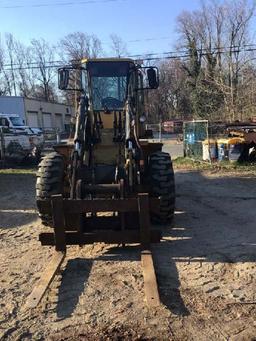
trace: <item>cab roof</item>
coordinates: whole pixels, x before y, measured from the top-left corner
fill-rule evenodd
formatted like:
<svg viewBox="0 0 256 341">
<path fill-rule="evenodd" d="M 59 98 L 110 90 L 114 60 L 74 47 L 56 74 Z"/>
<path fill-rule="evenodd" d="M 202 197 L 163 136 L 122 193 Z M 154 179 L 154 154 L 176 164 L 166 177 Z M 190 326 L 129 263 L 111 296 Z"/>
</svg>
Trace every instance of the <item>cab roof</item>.
<svg viewBox="0 0 256 341">
<path fill-rule="evenodd" d="M 81 63 L 94 62 L 129 62 L 134 64 L 136 62 L 133 59 L 129 58 L 122 58 L 114 57 L 112 58 L 85 58 L 81 60 Z"/>
</svg>

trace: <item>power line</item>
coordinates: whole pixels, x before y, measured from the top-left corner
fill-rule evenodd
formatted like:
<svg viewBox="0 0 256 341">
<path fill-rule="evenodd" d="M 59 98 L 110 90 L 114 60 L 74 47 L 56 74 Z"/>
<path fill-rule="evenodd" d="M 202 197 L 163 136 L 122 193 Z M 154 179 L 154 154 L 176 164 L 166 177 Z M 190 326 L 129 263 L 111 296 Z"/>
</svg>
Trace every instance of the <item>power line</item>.
<svg viewBox="0 0 256 341">
<path fill-rule="evenodd" d="M 212 52 L 211 50 L 210 52 L 208 48 L 201 48 L 193 49 L 193 51 L 197 52 L 202 55 L 214 54 L 221 53 L 225 53 L 229 52 L 234 53 L 239 53 L 244 51 L 248 52 L 249 51 L 254 51 L 254 49 L 246 48 L 249 47 L 256 47 L 256 44 L 246 44 L 241 46 L 235 45 L 223 47 L 217 47 L 211 48 Z M 170 51 L 166 52 L 154 53 L 145 53 L 144 55 L 150 56 L 157 55 L 170 55 L 180 53 L 178 54 L 189 53 L 190 50 L 191 49 L 187 48 L 184 50 Z M 136 55 L 129 56 L 132 57 L 140 56 L 143 54 L 138 54 Z M 206 51 L 203 54 L 202 51 Z M 185 48 L 184 45 L 183 48 Z"/>
<path fill-rule="evenodd" d="M 239 53 L 245 51 L 245 52 L 256 51 L 251 47 L 256 47 L 256 44 L 245 44 L 241 46 L 237 45 L 217 47 L 212 47 L 210 52 L 208 48 L 201 48 L 193 49 L 193 51 L 195 51 L 202 55 L 205 55 L 217 53 L 225 53 L 229 52 L 234 53 Z M 189 50 L 186 46 L 182 46 L 182 48 L 186 48 L 186 50 L 182 50 L 162 52 L 147 53 L 130 55 L 126 56 L 127 57 L 132 57 L 130 58 L 136 57 L 136 58 L 148 56 L 171 55 L 177 55 L 177 53 L 182 54 L 188 54 Z M 169 37 L 163 37 L 155 38 L 151 37 L 151 38 L 136 39 L 127 41 L 128 43 L 130 42 L 135 43 L 143 41 L 151 41 L 165 39 L 169 39 Z M 18 66 L 21 64 L 17 63 L 14 63 L 10 64 L 3 64 L 2 66 L 6 67 L 11 66 Z M 51 61 L 47 61 L 46 64 L 57 63 L 63 63 L 63 61 L 57 60 L 58 61 L 55 60 Z M 28 65 L 38 64 L 38 62 L 33 61 L 31 62 L 24 63 Z M 110 1 L 120 1 L 118 0 L 107 0 Z M 202 53 L 202 51 L 207 51 L 207 53 Z M 104 44 L 108 44 L 105 41 Z M 126 1 L 128 0 L 124 0 L 122 1 Z"/>
<path fill-rule="evenodd" d="M 153 38 L 136 39 L 132 40 L 128 40 L 127 43 L 137 43 L 143 41 L 151 41 L 166 40 L 170 40 L 170 37 L 161 37 L 155 38 L 151 37 Z"/>
<path fill-rule="evenodd" d="M 252 47 L 256 47 L 256 44 L 247 44 L 249 45 L 237 46 L 231 46 L 227 47 L 213 48 L 214 52 L 213 51 L 209 51 L 209 53 L 207 48 L 197 49 L 193 49 L 192 52 L 196 52 L 201 56 L 206 56 L 210 54 L 219 54 L 234 53 L 247 52 L 256 51 L 256 48 Z M 191 50 L 187 49 L 186 50 L 178 51 L 172 51 L 157 53 L 149 53 L 141 54 L 129 55 L 128 57 L 134 58 L 145 57 L 144 59 L 148 59 L 147 57 L 151 57 L 151 59 L 156 59 L 152 56 L 157 56 L 157 58 L 162 59 L 168 59 L 185 57 L 189 57 L 190 55 L 190 51 Z M 162 55 L 165 57 L 160 57 L 158 56 Z M 250 46 L 251 48 L 246 48 L 247 46 L 249 47 Z"/>
<path fill-rule="evenodd" d="M 231 52 L 231 53 L 235 53 L 255 51 L 256 44 L 246 44 L 239 47 L 240 46 L 232 45 L 234 46 L 219 47 L 211 48 L 216 52 L 204 52 L 204 53 L 201 51 L 207 51 L 207 48 L 194 49 L 193 52 L 194 51 L 198 52 L 201 56 L 205 56 L 209 54 L 210 53 L 222 53 L 220 54 Z M 151 57 L 156 56 L 161 59 L 166 57 L 160 57 L 160 55 L 167 55 L 166 59 L 167 58 L 179 58 L 183 57 L 184 54 L 186 56 L 184 57 L 190 56 L 189 51 L 189 49 L 185 49 L 187 50 L 169 51 L 159 52 L 138 54 L 130 55 L 124 57 L 135 58 L 140 58 L 144 57 L 144 59 Z M 50 61 L 46 61 L 45 64 L 62 64 L 65 62 L 62 60 L 54 60 Z M 16 63 L 11 63 L 13 64 L 7 63 L 9 64 L 3 64 L 2 67 L 16 66 L 20 66 L 22 64 Z M 28 62 L 24 63 L 28 66 L 31 65 L 38 65 L 39 63 L 40 62 L 33 61 L 32 62 Z M 75 62 L 79 62 L 81 60 L 72 60 Z"/>
<path fill-rule="evenodd" d="M 25 67 L 21 64 L 23 63 L 10 63 L 8 64 L 3 64 L 2 67 L 7 67 L 20 66 L 21 68 Z M 45 64 L 51 64 L 62 63 L 63 65 L 63 61 L 59 60 L 55 60 L 51 61 L 46 61 Z M 29 66 L 32 65 L 40 65 L 40 62 L 32 61 L 34 62 L 26 62 L 23 64 Z"/>
<path fill-rule="evenodd" d="M 11 9 L 28 8 L 32 8 L 51 7 L 67 6 L 80 5 L 85 5 L 101 3 L 119 2 L 128 1 L 126 0 L 88 0 L 84 1 L 80 1 L 76 2 L 74 1 L 62 2 L 44 3 L 34 4 L 10 5 L 6 5 L 0 6 L 1 9 Z"/>
<path fill-rule="evenodd" d="M 173 59 L 178 59 L 189 58 L 191 55 L 188 49 L 180 53 L 173 51 L 158 53 L 143 54 L 131 55 L 125 57 L 140 59 L 144 61 L 168 60 Z M 14 67 L 20 64 L 4 64 L 3 67 L 11 67 L 11 68 L 3 68 L 2 71 L 9 71 L 26 70 L 30 70 L 44 68 L 46 69 L 51 68 L 58 68 L 63 66 L 65 62 L 57 60 L 47 61 L 44 66 L 37 62 L 30 62 L 25 64 L 28 66 Z M 256 48 L 239 49 L 233 46 L 228 48 L 232 50 L 229 50 L 214 52 L 219 54 L 232 53 L 249 52 L 256 51 Z M 210 54 L 207 52 L 200 52 L 203 50 L 196 50 L 200 56 L 206 56 Z M 256 44 L 251 44 L 249 45 L 243 45 L 246 46 L 256 46 Z M 73 60 L 73 62 L 80 62 L 80 60 Z M 231 48 L 236 48 L 235 50 Z"/>
</svg>

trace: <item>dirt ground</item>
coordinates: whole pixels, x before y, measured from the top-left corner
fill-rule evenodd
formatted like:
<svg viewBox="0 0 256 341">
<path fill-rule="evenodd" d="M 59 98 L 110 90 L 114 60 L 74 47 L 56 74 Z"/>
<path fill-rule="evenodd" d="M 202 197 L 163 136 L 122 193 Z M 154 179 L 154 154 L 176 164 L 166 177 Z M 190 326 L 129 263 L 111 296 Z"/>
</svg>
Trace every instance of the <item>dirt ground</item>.
<svg viewBox="0 0 256 341">
<path fill-rule="evenodd" d="M 255 177 L 227 173 L 223 175 L 216 173 L 183 170 L 176 172 L 177 198 L 175 221 L 172 228 L 166 225 L 161 243 L 153 247 L 154 257 L 162 305 L 158 310 L 149 311 L 144 301 L 143 280 L 140 264 L 140 254 L 137 246 L 122 248 L 97 244 L 81 248 L 75 247 L 69 248 L 66 260 L 39 307 L 32 311 L 24 309 L 24 303 L 52 254 L 52 250 L 47 247 L 41 247 L 37 235 L 44 229 L 36 215 L 34 196 L 35 175 L 31 174 L 0 174 L 0 307 L 0 340 L 219 340 L 256 340 L 256 208 L 256 186 Z"/>
</svg>

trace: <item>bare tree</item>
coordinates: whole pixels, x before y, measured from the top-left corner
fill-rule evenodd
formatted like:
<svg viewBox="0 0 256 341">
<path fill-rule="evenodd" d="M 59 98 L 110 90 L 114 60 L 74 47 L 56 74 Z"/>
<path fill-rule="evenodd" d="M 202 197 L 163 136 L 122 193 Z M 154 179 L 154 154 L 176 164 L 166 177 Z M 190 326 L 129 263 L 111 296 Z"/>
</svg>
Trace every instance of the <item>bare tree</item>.
<svg viewBox="0 0 256 341">
<path fill-rule="evenodd" d="M 182 60 L 169 60 L 171 61 L 162 62 L 158 65 L 159 69 L 160 77 L 160 85 L 158 89 L 150 94 L 149 99 L 149 118 L 151 122 L 158 122 L 160 119 L 165 120 L 179 118 L 188 119 L 191 115 L 191 104 L 189 98 L 189 93 L 188 88 L 184 86 L 187 76 L 185 71 L 182 66 Z"/>
<path fill-rule="evenodd" d="M 69 61 L 73 60 L 78 62 L 84 58 L 96 58 L 102 54 L 102 48 L 100 40 L 94 35 L 90 35 L 82 32 L 75 32 L 67 35 L 62 39 L 60 40 L 59 45 L 60 55 L 64 56 L 64 60 Z"/>
<path fill-rule="evenodd" d="M 80 63 L 81 60 L 87 58 L 95 58 L 101 56 L 103 52 L 101 42 L 95 35 L 91 35 L 83 32 L 75 32 L 67 35 L 59 41 L 58 48 L 59 54 L 61 58 L 64 63 L 74 63 L 72 64 Z M 76 106 L 77 102 L 76 97 L 78 93 L 72 91 L 61 93 L 66 103 L 72 104 Z M 76 79 L 77 79 L 77 75 L 74 75 Z"/>
<path fill-rule="evenodd" d="M 4 68 L 4 48 L 0 39 L 0 96 L 5 95 L 7 93 L 7 89 L 5 79 L 3 68 Z"/>
<path fill-rule="evenodd" d="M 17 89 L 15 73 L 15 55 L 14 51 L 15 47 L 14 48 L 15 42 L 13 35 L 10 33 L 6 33 L 5 40 L 6 47 L 6 51 L 8 58 L 8 73 L 5 73 L 5 78 L 9 88 L 9 92 L 11 96 L 12 92 L 13 92 L 16 97 L 17 95 Z"/>
<path fill-rule="evenodd" d="M 122 38 L 115 34 L 111 34 L 110 36 L 111 44 L 110 43 L 111 52 L 115 54 L 113 55 L 117 57 L 125 56 L 128 54 L 127 47 L 125 43 L 122 39 Z"/>
<path fill-rule="evenodd" d="M 234 120 L 237 113 L 236 103 L 238 99 L 239 85 L 239 72 L 241 68 L 244 63 L 244 56 L 241 50 L 242 46 L 250 43 L 249 39 L 250 39 L 248 28 L 249 28 L 249 23 L 255 11 L 255 4 L 249 6 L 247 0 L 242 0 L 235 3 L 230 2 L 229 7 L 229 14 L 227 18 L 227 27 L 228 31 L 227 40 L 229 47 L 228 59 L 227 59 L 229 70 L 230 103 L 230 107 L 231 119 Z"/>
<path fill-rule="evenodd" d="M 31 49 L 38 68 L 34 70 L 34 76 L 38 82 L 37 86 L 35 88 L 35 96 L 41 97 L 47 101 L 51 101 L 55 100 L 54 82 L 56 75 L 56 69 L 52 68 L 52 65 L 49 65 L 49 61 L 54 61 L 55 51 L 53 47 L 43 39 L 38 40 L 34 39 L 31 42 Z"/>
<path fill-rule="evenodd" d="M 200 10 L 193 12 L 183 12 L 178 18 L 178 28 L 180 35 L 181 43 L 188 49 L 189 59 L 183 66 L 187 72 L 188 76 L 188 81 L 192 90 L 190 94 L 192 102 L 194 106 L 194 112 L 208 118 L 215 117 L 222 112 L 224 117 L 232 120 L 236 119 L 239 115 L 242 91 L 245 81 L 241 87 L 241 82 L 244 64 L 248 67 L 248 58 L 249 54 L 243 52 L 243 46 L 250 43 L 250 33 L 249 29 L 251 20 L 255 10 L 255 4 L 249 4 L 247 0 L 241 0 L 237 1 L 227 1 L 221 4 L 216 1 L 204 1 Z M 213 99 L 211 104 L 210 99 Z"/>
<path fill-rule="evenodd" d="M 37 65 L 34 63 L 34 56 L 32 53 L 31 47 L 23 45 L 20 41 L 15 40 L 14 46 L 14 50 L 16 63 L 15 73 L 17 81 L 17 85 L 19 89 L 20 96 L 28 97 L 32 96 L 35 92 L 36 80 L 34 76 L 33 67 Z"/>
</svg>

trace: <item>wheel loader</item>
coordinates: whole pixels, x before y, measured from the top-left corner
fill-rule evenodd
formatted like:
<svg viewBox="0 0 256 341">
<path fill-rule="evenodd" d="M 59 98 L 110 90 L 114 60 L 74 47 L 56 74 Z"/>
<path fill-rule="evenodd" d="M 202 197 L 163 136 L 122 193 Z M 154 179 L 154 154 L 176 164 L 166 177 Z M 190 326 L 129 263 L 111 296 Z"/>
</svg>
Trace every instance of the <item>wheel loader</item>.
<svg viewBox="0 0 256 341">
<path fill-rule="evenodd" d="M 102 242 L 122 245 L 140 242 L 142 246 L 142 260 L 145 270 L 145 288 L 149 302 L 158 302 L 158 291 L 153 292 L 156 283 L 150 249 L 150 243 L 160 241 L 162 233 L 151 224 L 165 224 L 173 219 L 175 198 L 174 176 L 170 155 L 162 151 L 162 143 L 152 140 L 152 132 L 146 129 L 147 111 L 147 99 L 152 91 L 159 86 L 159 73 L 157 67 L 144 67 L 135 61 L 124 58 L 113 58 L 109 59 L 86 59 L 77 64 L 58 69 L 59 89 L 75 92 L 78 104 L 73 132 L 67 143 L 56 145 L 53 152 L 44 157 L 39 166 L 36 185 L 36 193 L 39 215 L 44 225 L 53 227 L 54 231 L 41 233 L 39 239 L 43 245 L 53 245 L 59 254 L 44 275 L 49 280 L 41 282 L 41 296 L 37 291 L 32 293 L 29 301 L 32 306 L 39 302 L 45 290 L 45 283 L 49 284 L 64 256 L 67 245 L 82 245 L 97 242 Z"/>
</svg>

